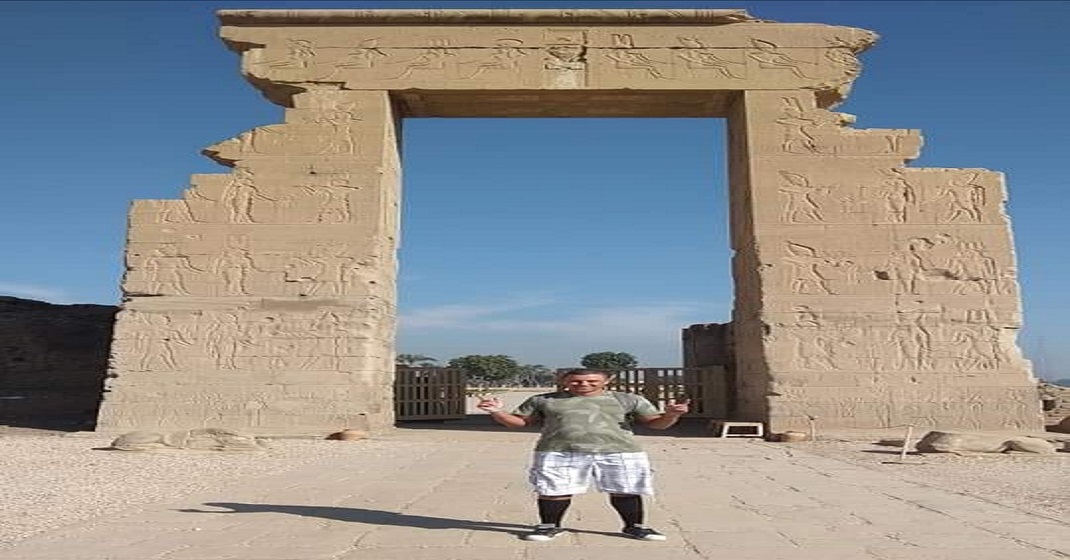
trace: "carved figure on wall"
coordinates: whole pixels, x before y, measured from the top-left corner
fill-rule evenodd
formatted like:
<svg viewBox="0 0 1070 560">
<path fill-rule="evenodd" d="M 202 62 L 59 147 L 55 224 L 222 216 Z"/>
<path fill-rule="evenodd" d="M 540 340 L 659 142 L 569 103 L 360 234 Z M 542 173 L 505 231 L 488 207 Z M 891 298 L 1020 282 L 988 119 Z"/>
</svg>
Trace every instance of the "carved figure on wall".
<svg viewBox="0 0 1070 560">
<path fill-rule="evenodd" d="M 314 184 L 302 185 L 301 189 L 308 194 L 317 198 L 315 222 L 320 223 L 346 223 L 352 220 L 352 214 L 349 199 L 349 193 L 358 188 L 350 186 L 348 177 L 334 177 L 329 180 L 327 184 Z"/>
<path fill-rule="evenodd" d="M 451 58 L 458 56 L 450 47 L 448 39 L 436 39 L 431 41 L 431 46 L 425 50 L 418 56 L 406 61 L 400 61 L 392 64 L 405 64 L 405 70 L 398 76 L 393 79 L 402 79 L 412 76 L 414 72 L 431 70 L 444 72 Z"/>
<path fill-rule="evenodd" d="M 224 281 L 224 295 L 249 295 L 246 283 L 251 270 L 266 272 L 257 267 L 247 247 L 248 240 L 245 236 L 229 235 L 227 239 L 225 246 L 213 260 L 211 269 L 213 273 L 220 275 Z"/>
<path fill-rule="evenodd" d="M 830 295 L 835 294 L 829 284 L 829 279 L 825 272 L 826 267 L 830 262 L 814 248 L 806 245 L 788 241 L 786 245 L 786 251 L 788 255 L 783 261 L 789 265 L 789 289 L 795 294 L 821 294 Z"/>
<path fill-rule="evenodd" d="M 357 70 L 370 69 L 375 67 L 376 58 L 386 58 L 387 56 L 383 51 L 378 48 L 379 38 L 370 38 L 359 41 L 358 46 L 349 49 L 345 56 L 334 65 L 338 68 Z"/>
<path fill-rule="evenodd" d="M 188 203 L 184 200 L 154 200 L 150 201 L 155 211 L 152 219 L 154 223 L 158 224 L 169 223 L 192 223 L 196 221 L 193 216 L 189 208 Z"/>
<path fill-rule="evenodd" d="M 898 130 L 890 131 L 853 131 L 848 134 L 842 129 L 856 121 L 854 115 L 819 109 L 807 109 L 796 97 L 782 97 L 782 115 L 774 121 L 782 126 L 783 133 L 782 150 L 788 153 L 811 155 L 889 155 L 901 153 L 903 140 L 909 135 L 909 131 Z"/>
<path fill-rule="evenodd" d="M 1000 269 L 999 275 L 995 283 L 995 295 L 1012 295 L 1016 294 L 1018 290 L 1017 273 L 1016 267 L 1008 266 Z"/>
<path fill-rule="evenodd" d="M 792 308 L 796 318 L 795 325 L 801 327 L 820 327 L 823 325 L 819 315 L 808 306 L 804 305 L 797 305 Z"/>
<path fill-rule="evenodd" d="M 229 177 L 224 190 L 219 201 L 227 210 L 229 218 L 232 223 L 257 223 L 253 210 L 255 202 L 259 200 L 274 204 L 277 199 L 263 195 L 256 186 L 252 170 L 242 167 L 236 167 Z"/>
<path fill-rule="evenodd" d="M 344 325 L 345 321 L 337 312 L 327 311 L 312 322 L 311 331 L 316 338 L 319 347 L 315 353 L 320 359 L 317 365 L 319 369 L 330 370 L 337 370 L 340 366 L 341 358 L 346 355 L 346 339 L 350 334 Z"/>
<path fill-rule="evenodd" d="M 686 62 L 685 66 L 693 78 L 698 70 L 713 70 L 726 77 L 734 79 L 744 79 L 743 75 L 738 75 L 735 70 L 741 73 L 745 72 L 746 63 L 723 58 L 714 50 L 705 46 L 698 38 L 681 36 L 677 39 L 686 49 L 678 50 L 678 56 Z"/>
<path fill-rule="evenodd" d="M 484 60 L 464 62 L 460 64 L 472 64 L 476 66 L 474 72 L 462 79 L 471 79 L 489 71 L 516 71 L 520 70 L 519 61 L 523 57 L 529 54 L 519 47 L 523 45 L 523 41 L 509 38 L 495 40 L 496 46 Z"/>
<path fill-rule="evenodd" d="M 214 359 L 218 368 L 222 370 L 230 370 L 239 369 L 236 359 L 240 347 L 252 345 L 248 334 L 235 313 L 221 313 L 204 329 L 207 351 L 208 355 Z"/>
<path fill-rule="evenodd" d="M 301 284 L 301 294 L 306 296 L 321 295 L 342 295 L 344 287 L 343 280 L 346 270 L 354 264 L 355 258 L 344 254 L 347 248 L 344 244 L 327 243 L 313 247 L 308 255 L 296 255 L 290 259 L 285 268 L 285 279 L 289 282 L 297 282 Z"/>
<path fill-rule="evenodd" d="M 900 312 L 897 316 L 897 324 L 892 328 L 891 339 L 895 349 L 895 358 L 892 366 L 899 371 L 910 370 L 915 371 L 928 370 L 933 368 L 932 354 L 934 334 L 926 321 L 926 313 L 919 310 L 908 310 Z"/>
<path fill-rule="evenodd" d="M 967 222 L 978 223 L 983 221 L 983 209 L 986 202 L 985 187 L 975 182 L 980 175 L 979 173 L 974 173 L 960 180 L 951 179 L 947 186 L 938 192 L 937 200 L 946 204 L 947 210 L 944 219 L 948 223 L 961 222 Z"/>
<path fill-rule="evenodd" d="M 616 68 L 628 70 L 636 69 L 644 71 L 652 77 L 660 79 L 667 78 L 657 66 L 665 63 L 653 60 L 646 56 L 641 50 L 635 47 L 633 37 L 629 34 L 612 34 L 613 48 L 607 53 L 607 57 L 614 61 Z"/>
<path fill-rule="evenodd" d="M 918 198 L 915 188 L 905 179 L 899 170 L 893 169 L 885 173 L 888 178 L 881 183 L 881 196 L 884 203 L 885 219 L 892 223 L 907 223 L 908 210 L 917 206 Z"/>
<path fill-rule="evenodd" d="M 263 318 L 259 326 L 257 339 L 262 349 L 262 357 L 267 358 L 266 368 L 274 370 L 290 368 L 299 369 L 308 369 L 314 357 L 304 343 L 306 338 L 299 329 L 289 321 L 281 317 L 268 316 Z"/>
<path fill-rule="evenodd" d="M 835 199 L 839 204 L 841 212 L 846 215 L 858 214 L 864 212 L 865 205 L 866 201 L 859 197 L 848 194 L 840 196 Z"/>
<path fill-rule="evenodd" d="M 783 126 L 784 136 L 782 148 L 786 153 L 809 154 L 814 155 L 829 152 L 821 144 L 821 138 L 827 129 L 838 129 L 854 121 L 851 115 L 821 110 L 807 110 L 798 99 L 791 97 L 781 97 L 783 116 L 774 121 Z"/>
<path fill-rule="evenodd" d="M 859 75 L 861 71 L 861 65 L 855 55 L 855 48 L 850 42 L 839 37 L 835 37 L 831 42 L 831 46 L 840 48 L 825 49 L 825 58 L 841 69 L 844 73 L 845 80 L 849 80 L 853 79 Z"/>
<path fill-rule="evenodd" d="M 273 61 L 269 61 L 264 64 L 273 68 L 307 68 L 313 65 L 317 53 L 311 41 L 302 39 L 291 39 L 287 41 L 287 53 L 284 59 Z"/>
<path fill-rule="evenodd" d="M 809 179 L 800 174 L 780 170 L 779 175 L 786 181 L 778 190 L 787 197 L 781 213 L 781 221 L 786 223 L 825 222 L 820 206 L 815 199 L 816 192 L 828 192 L 828 188 L 811 186 Z"/>
<path fill-rule="evenodd" d="M 772 42 L 751 37 L 750 42 L 753 49 L 746 55 L 759 63 L 759 68 L 768 69 L 788 70 L 797 77 L 807 79 L 814 79 L 802 70 L 803 65 L 812 65 L 816 63 L 796 59 L 787 53 L 779 49 L 778 45 Z"/>
<path fill-rule="evenodd" d="M 893 281 L 893 293 L 900 294 L 921 294 L 921 284 L 926 278 L 939 279 L 950 279 L 952 274 L 944 267 L 938 266 L 934 256 L 937 249 L 950 244 L 950 237 L 943 234 L 931 238 L 923 237 L 913 238 L 907 241 L 905 250 L 893 251 L 888 257 L 882 270 L 876 270 L 876 277 L 881 280 Z"/>
<path fill-rule="evenodd" d="M 834 370 L 839 369 L 834 362 L 834 347 L 836 343 L 835 339 L 831 337 L 816 331 L 807 331 L 801 334 L 791 330 L 788 332 L 792 343 L 793 353 L 799 367 L 806 370 Z"/>
<path fill-rule="evenodd" d="M 146 271 L 150 292 L 154 294 L 160 294 L 191 295 L 186 286 L 186 277 L 190 274 L 204 271 L 192 265 L 188 256 L 178 255 L 176 246 L 169 244 L 165 244 L 151 252 L 150 256 L 146 258 L 142 265 Z"/>
<path fill-rule="evenodd" d="M 145 371 L 150 371 L 154 369 L 179 370 L 179 362 L 177 357 L 183 348 L 192 346 L 192 337 L 173 321 L 171 317 L 160 314 L 145 314 L 145 318 L 151 330 L 152 336 L 148 350 L 141 357 L 140 370 Z"/>
<path fill-rule="evenodd" d="M 546 49 L 547 56 L 544 64 L 544 68 L 550 70 L 583 70 L 586 65 L 585 54 L 586 56 L 586 47 L 582 45 L 570 44 L 562 44 L 558 45 L 549 45 Z"/>
<path fill-rule="evenodd" d="M 954 357 L 957 368 L 962 371 L 981 371 L 998 369 L 1000 364 L 1000 353 L 998 343 L 997 332 L 993 329 L 986 326 L 966 325 L 951 326 L 952 332 L 949 342 L 954 348 Z"/>
<path fill-rule="evenodd" d="M 781 147 L 786 153 L 817 153 L 817 140 L 812 133 L 812 129 L 817 123 L 811 119 L 806 118 L 805 112 L 798 100 L 791 97 L 782 98 L 784 116 L 775 121 L 784 127 L 784 139 Z"/>
<path fill-rule="evenodd" d="M 979 242 L 964 241 L 959 244 L 959 251 L 947 263 L 948 268 L 954 278 L 958 281 L 954 293 L 959 294 L 964 294 L 971 291 L 981 294 L 994 294 L 999 277 L 998 267 L 995 260 L 986 254 L 983 244 Z"/>
<path fill-rule="evenodd" d="M 1001 272 L 996 260 L 989 255 L 982 242 L 956 240 L 946 233 L 930 237 L 915 237 L 907 242 L 905 250 L 896 251 L 889 255 L 882 269 L 875 271 L 877 279 L 893 281 L 893 293 L 922 295 L 924 282 L 949 282 L 954 285 L 950 292 L 956 295 L 975 294 L 994 295 L 1003 290 L 1015 291 L 1013 277 L 1010 284 L 1000 278 L 1006 271 Z"/>
</svg>

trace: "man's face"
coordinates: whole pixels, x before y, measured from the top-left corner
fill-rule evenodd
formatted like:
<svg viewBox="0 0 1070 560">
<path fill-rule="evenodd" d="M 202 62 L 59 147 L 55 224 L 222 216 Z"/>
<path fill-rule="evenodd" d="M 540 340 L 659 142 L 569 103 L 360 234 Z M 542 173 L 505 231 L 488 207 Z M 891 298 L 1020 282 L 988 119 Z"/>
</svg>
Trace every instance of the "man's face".
<svg viewBox="0 0 1070 560">
<path fill-rule="evenodd" d="M 592 396 L 600 394 L 604 391 L 608 380 L 605 375 L 595 374 L 573 374 L 565 377 L 564 382 L 565 391 L 578 396 Z"/>
</svg>

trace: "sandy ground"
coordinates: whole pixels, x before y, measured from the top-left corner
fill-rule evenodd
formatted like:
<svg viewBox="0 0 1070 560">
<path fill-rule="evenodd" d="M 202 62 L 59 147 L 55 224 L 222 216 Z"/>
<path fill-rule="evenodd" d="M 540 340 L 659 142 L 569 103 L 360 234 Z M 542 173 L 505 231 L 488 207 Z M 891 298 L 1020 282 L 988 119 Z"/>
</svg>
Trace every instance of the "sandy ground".
<svg viewBox="0 0 1070 560">
<path fill-rule="evenodd" d="M 306 439 L 271 440 L 268 452 L 249 454 L 191 453 L 132 453 L 105 450 L 111 439 L 93 435 L 73 437 L 56 432 L 0 428 L 0 508 L 5 518 L 0 525 L 0 547 L 34 534 L 144 504 L 176 501 L 191 494 L 248 481 L 251 477 L 282 472 L 349 454 L 355 462 L 371 453 L 379 453 L 391 441 L 345 442 Z M 898 449 L 865 441 L 832 440 L 785 444 L 794 453 L 811 453 L 883 471 L 891 476 L 949 491 L 977 497 L 1064 521 L 1070 517 L 1070 485 L 1066 482 L 1070 467 L 1070 452 L 1046 456 L 1020 455 L 993 455 L 966 457 L 943 454 L 909 455 L 905 464 L 898 462 Z M 455 427 L 443 424 L 442 428 L 466 439 L 496 437 L 488 420 L 480 415 Z"/>
<path fill-rule="evenodd" d="M 1070 519 L 1070 453 L 1061 452 L 1051 455 L 1019 454 L 985 454 L 964 457 L 946 453 L 922 454 L 910 451 L 900 462 L 900 448 L 878 445 L 872 441 L 821 441 L 814 443 L 781 444 L 805 453 L 811 453 L 879 470 L 899 478 L 953 492 L 977 497 L 1062 521 Z"/>
</svg>

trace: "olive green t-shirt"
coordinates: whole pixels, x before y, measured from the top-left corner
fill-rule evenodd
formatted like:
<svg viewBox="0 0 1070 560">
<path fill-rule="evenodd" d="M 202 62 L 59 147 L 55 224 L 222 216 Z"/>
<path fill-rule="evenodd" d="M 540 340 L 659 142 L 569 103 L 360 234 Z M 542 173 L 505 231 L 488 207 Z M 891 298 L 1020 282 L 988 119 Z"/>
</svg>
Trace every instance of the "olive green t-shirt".
<svg viewBox="0 0 1070 560">
<path fill-rule="evenodd" d="M 642 450 L 634 439 L 631 427 L 631 418 L 660 415 L 658 409 L 647 399 L 636 394 L 607 391 L 599 396 L 576 396 L 566 392 L 547 393 L 533 396 L 524 401 L 514 412 L 518 415 L 534 417 L 542 422 L 541 436 L 534 451 L 584 452 L 598 453 L 638 452 Z"/>
</svg>

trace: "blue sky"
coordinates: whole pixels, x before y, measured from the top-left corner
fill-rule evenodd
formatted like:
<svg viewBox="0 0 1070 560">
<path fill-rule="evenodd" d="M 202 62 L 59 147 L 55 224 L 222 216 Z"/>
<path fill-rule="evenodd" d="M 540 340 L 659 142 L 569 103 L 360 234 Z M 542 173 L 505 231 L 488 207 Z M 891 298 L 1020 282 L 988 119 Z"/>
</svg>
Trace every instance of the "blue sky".
<svg viewBox="0 0 1070 560">
<path fill-rule="evenodd" d="M 858 116 L 857 128 L 919 128 L 927 142 L 914 167 L 982 167 L 1006 172 L 1024 296 L 1026 326 L 1020 344 L 1047 377 L 1070 377 L 1070 307 L 1065 285 L 1070 269 L 1064 224 L 1070 211 L 1065 162 L 1070 155 L 1068 2 L 806 1 L 725 2 L 610 1 L 505 2 L 54 1 L 0 2 L 0 31 L 8 51 L 0 63 L 0 105 L 4 110 L 3 189 L 0 201 L 0 294 L 64 303 L 118 303 L 126 209 L 132 199 L 177 198 L 193 174 L 226 171 L 198 154 L 202 148 L 258 125 L 280 122 L 281 112 L 239 77 L 238 58 L 219 42 L 214 10 L 271 8 L 741 8 L 765 19 L 853 26 L 874 30 L 883 37 L 863 58 L 865 68 L 849 100 L 837 109 Z M 635 353 L 643 365 L 662 366 L 679 363 L 679 329 L 691 323 L 726 321 L 732 308 L 723 159 L 724 122 L 708 119 L 412 119 L 405 122 L 405 184 L 399 350 L 447 359 L 471 353 L 504 353 L 525 362 L 567 367 L 589 352 L 609 350 Z"/>
</svg>

